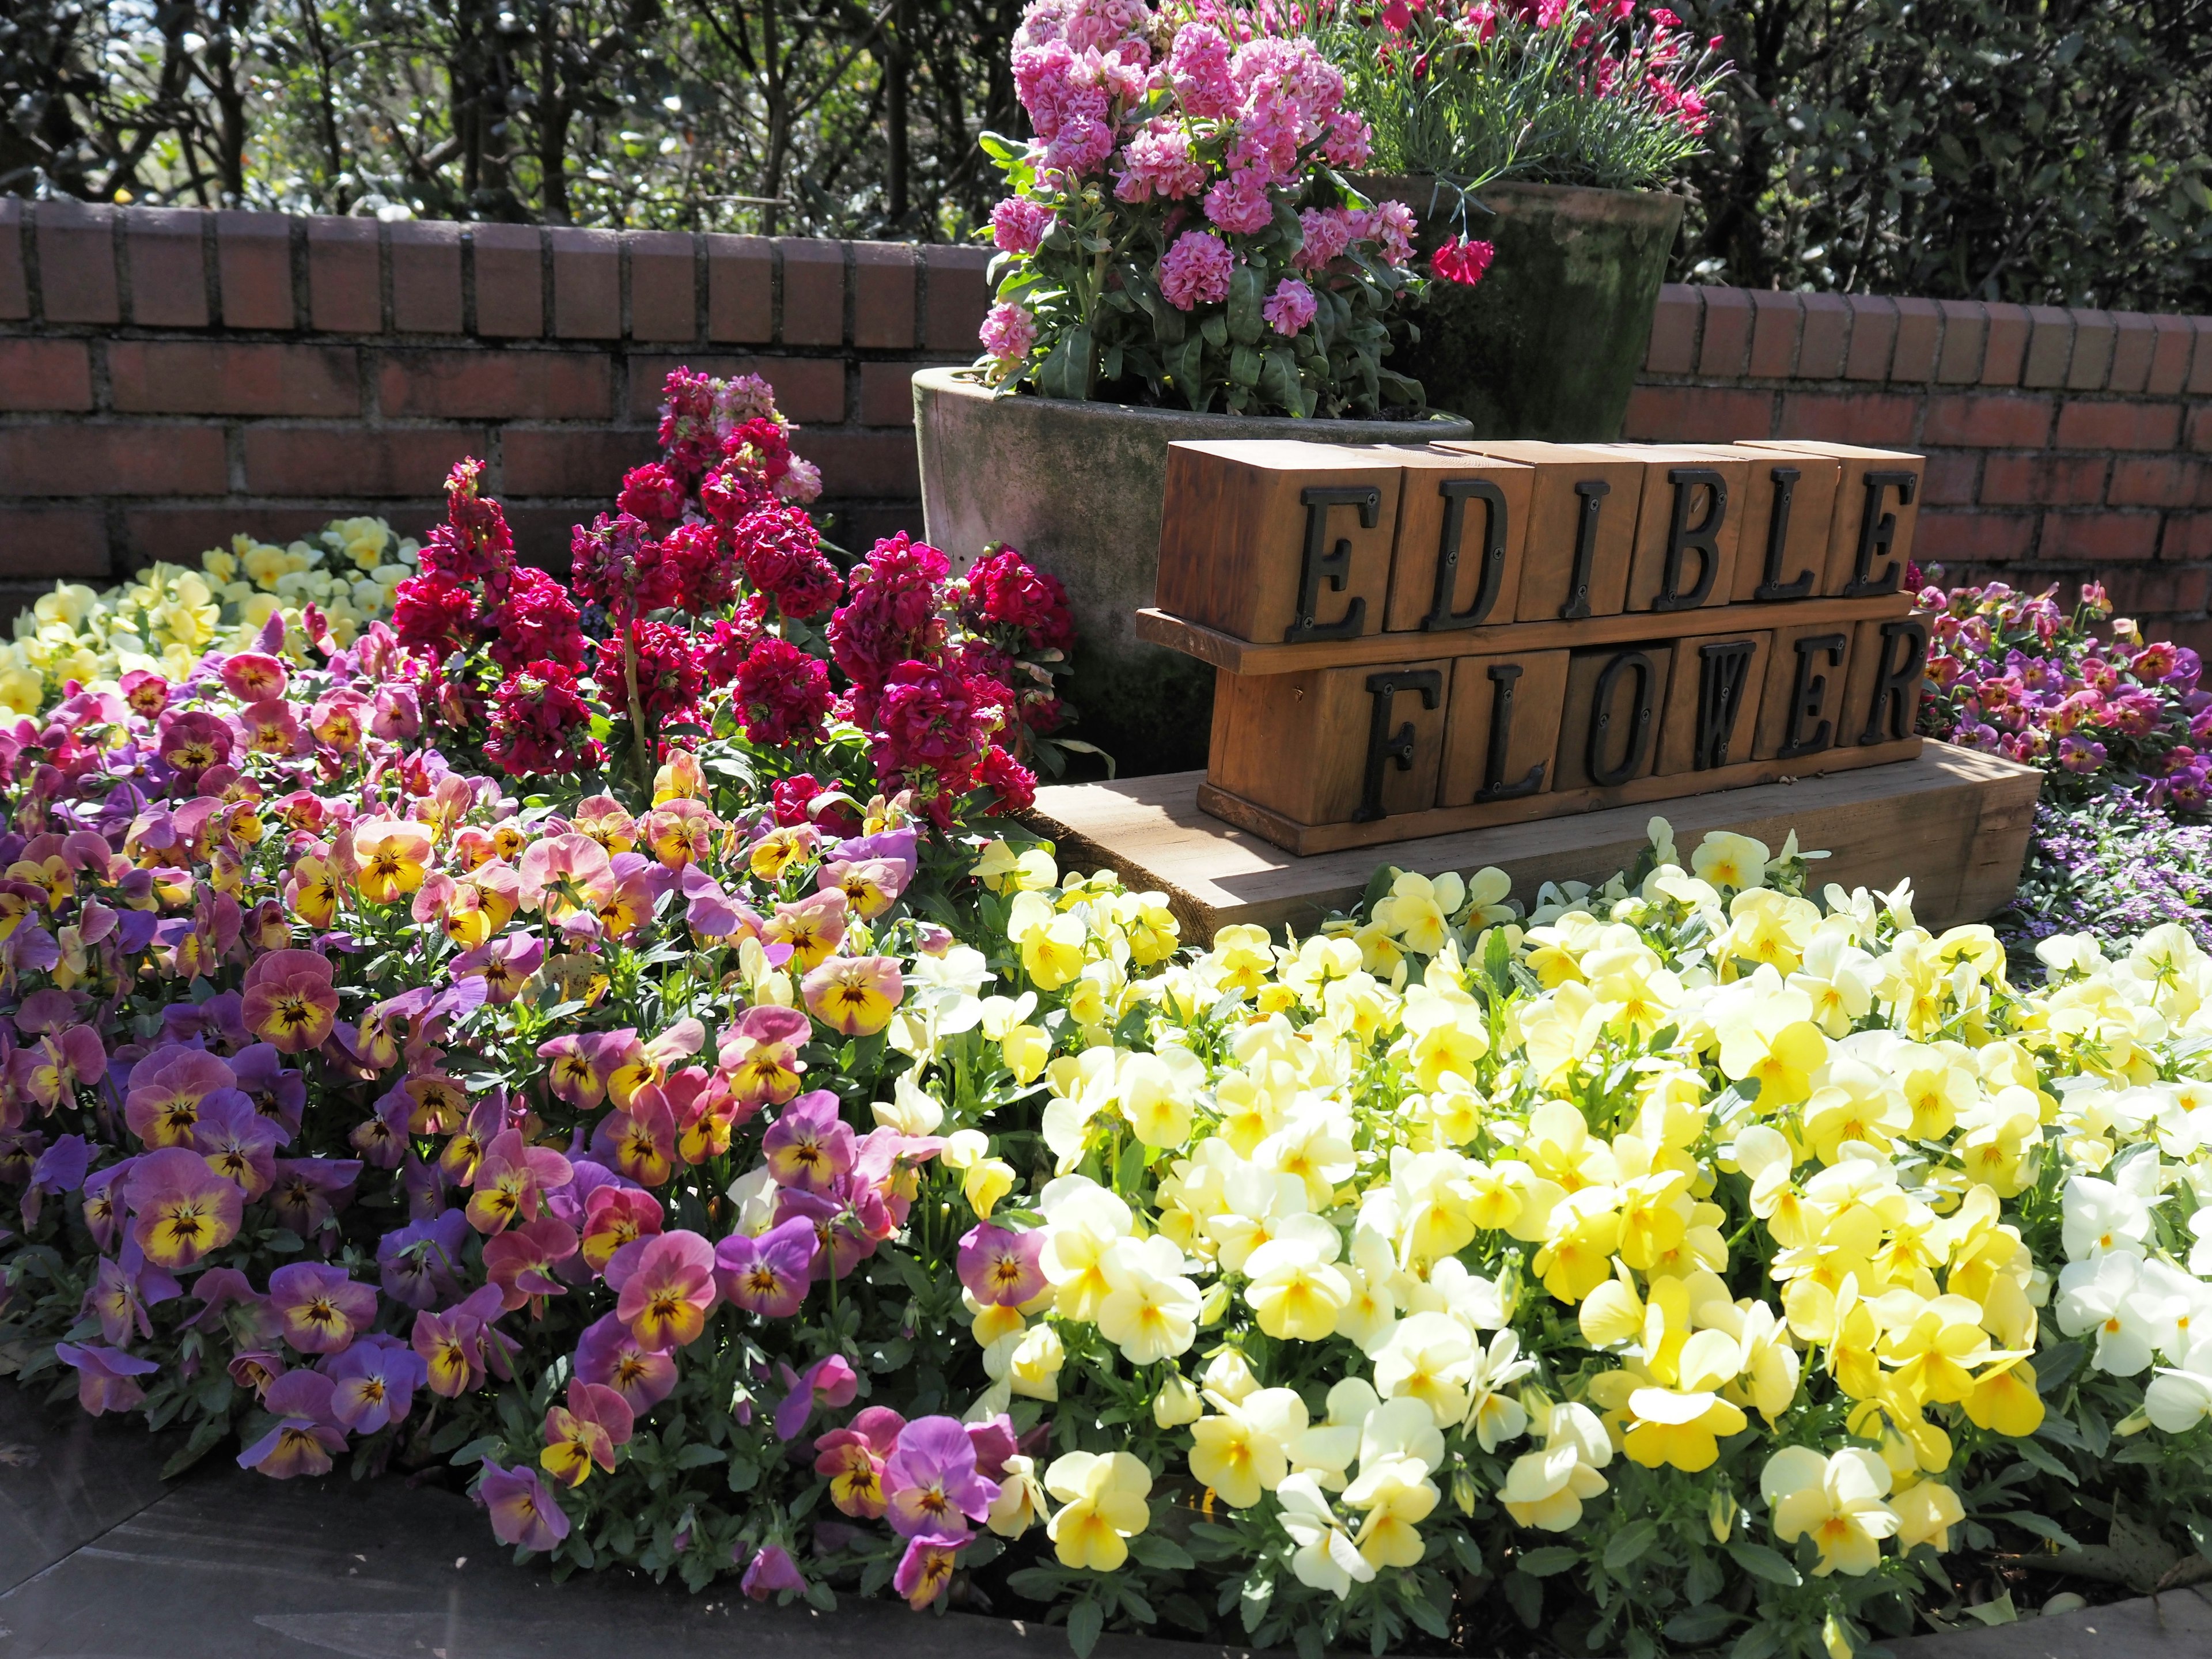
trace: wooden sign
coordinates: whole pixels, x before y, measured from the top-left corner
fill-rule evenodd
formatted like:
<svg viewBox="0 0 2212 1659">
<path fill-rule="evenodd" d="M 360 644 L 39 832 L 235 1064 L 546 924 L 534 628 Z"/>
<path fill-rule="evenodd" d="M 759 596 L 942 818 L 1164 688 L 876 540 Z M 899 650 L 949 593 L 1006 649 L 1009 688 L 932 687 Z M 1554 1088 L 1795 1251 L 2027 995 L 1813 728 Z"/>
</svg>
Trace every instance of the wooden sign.
<svg viewBox="0 0 2212 1659">
<path fill-rule="evenodd" d="M 1928 635 L 1901 583 L 1916 523 L 1923 460 L 1909 454 L 1810 443 L 1667 446 L 1469 442 L 1398 448 L 1231 441 L 1170 446 L 1156 608 L 1139 613 L 1139 635 L 1212 662 L 1218 678 L 1203 809 L 1298 854 L 1316 853 L 1911 759 Z"/>
</svg>

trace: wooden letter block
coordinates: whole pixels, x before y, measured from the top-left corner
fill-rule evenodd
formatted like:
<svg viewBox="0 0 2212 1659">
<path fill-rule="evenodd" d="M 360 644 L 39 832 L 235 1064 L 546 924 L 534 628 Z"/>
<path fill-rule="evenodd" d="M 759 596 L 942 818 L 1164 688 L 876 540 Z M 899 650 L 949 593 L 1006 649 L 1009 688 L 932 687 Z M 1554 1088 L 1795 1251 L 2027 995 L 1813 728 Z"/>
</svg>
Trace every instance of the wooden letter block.
<svg viewBox="0 0 2212 1659">
<path fill-rule="evenodd" d="M 1526 463 L 1534 468 L 1520 596 L 1512 620 L 1550 622 L 1618 614 L 1626 608 L 1628 576 L 1645 469 L 1641 462 L 1595 446 L 1573 446 L 1508 441 L 1470 441 L 1443 443 L 1435 447 Z"/>
<path fill-rule="evenodd" d="M 1379 629 L 1388 595 L 1403 459 L 1377 449 L 1353 452 L 1333 446 L 1281 441 L 1218 441 L 1170 446 L 1156 602 L 1164 611 L 1248 641 L 1278 642 L 1349 639 Z"/>
<path fill-rule="evenodd" d="M 1723 447 L 1620 444 L 1601 446 L 1610 453 L 1632 458 L 1644 466 L 1626 604 L 1630 611 L 1676 611 L 1729 604 L 1733 594 L 1742 509 L 1750 470 L 1749 460 Z"/>
<path fill-rule="evenodd" d="M 1385 630 L 1443 632 L 1510 621 L 1519 601 L 1534 469 L 1525 465 L 1426 448 L 1392 452 L 1404 465 Z"/>
<path fill-rule="evenodd" d="M 1436 804 L 1443 759 L 1451 661 L 1438 659 L 1374 668 L 1327 669 L 1266 677 L 1218 675 L 1208 780 L 1213 786 L 1304 825 L 1365 821 L 1430 809 Z"/>
<path fill-rule="evenodd" d="M 1928 654 L 1929 629 L 1923 617 L 1863 621 L 1856 626 L 1844 707 L 1844 719 L 1838 742 L 1853 745 L 1870 745 L 1902 740 L 1913 735 Z"/>
<path fill-rule="evenodd" d="M 1752 758 L 1787 762 L 1808 759 L 1838 745 L 1845 720 L 1845 694 L 1853 623 L 1827 623 L 1780 629 L 1775 634 L 1756 730 Z"/>
<path fill-rule="evenodd" d="M 1924 470 L 1923 456 L 1836 443 L 1777 440 L 1747 441 L 1740 447 L 1774 450 L 1836 459 L 1841 467 L 1822 593 L 1856 599 L 1899 592 L 1905 568 L 1910 559 Z"/>
<path fill-rule="evenodd" d="M 1793 453 L 1780 454 L 1749 446 L 1735 446 L 1733 450 L 1751 460 L 1741 525 L 1733 596 L 1735 603 L 1772 603 L 1812 598 L 1824 593 L 1831 534 L 1842 469 L 1841 463 L 1830 458 Z"/>
<path fill-rule="evenodd" d="M 1714 770 L 1752 758 L 1753 744 L 1773 642 L 1771 630 L 1684 639 L 1674 645 L 1677 672 L 1672 677 L 1662 725 L 1656 771 L 1660 775 Z"/>
<path fill-rule="evenodd" d="M 1653 774 L 1657 753 L 1660 718 L 1665 703 L 1674 647 L 1673 641 L 1662 641 L 1571 653 L 1555 770 L 1558 788 L 1612 788 Z"/>
<path fill-rule="evenodd" d="M 1571 653 L 1559 650 L 1506 656 L 1459 658 L 1453 667 L 1440 805 L 1486 805 L 1551 791 Z"/>
</svg>

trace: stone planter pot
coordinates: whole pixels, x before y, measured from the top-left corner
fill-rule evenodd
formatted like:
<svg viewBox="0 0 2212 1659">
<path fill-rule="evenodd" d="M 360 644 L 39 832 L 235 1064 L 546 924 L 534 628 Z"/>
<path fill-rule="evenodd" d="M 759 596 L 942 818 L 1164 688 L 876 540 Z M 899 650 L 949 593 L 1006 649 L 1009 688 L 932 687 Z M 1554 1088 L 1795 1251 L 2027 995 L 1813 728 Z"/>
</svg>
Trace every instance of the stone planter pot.
<svg viewBox="0 0 2212 1659">
<path fill-rule="evenodd" d="M 1176 441 L 1268 438 L 1346 444 L 1419 441 L 1472 435 L 1468 422 L 1448 416 L 1419 422 L 1300 420 L 1203 414 L 1021 396 L 996 396 L 964 370 L 929 368 L 914 374 L 914 393 L 927 538 L 963 567 L 993 542 L 1007 542 L 1065 584 L 1079 630 L 1073 674 L 1064 690 L 1081 715 L 1071 734 L 1108 750 L 1125 776 L 1187 769 L 1206 763 L 1214 672 L 1190 659 L 1140 641 L 1134 633 L 1134 611 L 1153 603 L 1167 446 Z"/>
<path fill-rule="evenodd" d="M 1468 215 L 1468 234 L 1495 244 L 1496 261 L 1476 289 L 1437 281 L 1413 316 L 1422 337 L 1393 354 L 1389 366 L 1421 381 L 1430 406 L 1468 417 L 1479 436 L 1565 441 L 1617 440 L 1635 379 L 1646 356 L 1658 293 L 1686 204 L 1668 194 L 1507 182 L 1485 189 Z M 1363 189 L 1405 201 L 1419 217 L 1419 263 L 1455 229 L 1456 192 L 1419 176 L 1363 179 Z"/>
</svg>

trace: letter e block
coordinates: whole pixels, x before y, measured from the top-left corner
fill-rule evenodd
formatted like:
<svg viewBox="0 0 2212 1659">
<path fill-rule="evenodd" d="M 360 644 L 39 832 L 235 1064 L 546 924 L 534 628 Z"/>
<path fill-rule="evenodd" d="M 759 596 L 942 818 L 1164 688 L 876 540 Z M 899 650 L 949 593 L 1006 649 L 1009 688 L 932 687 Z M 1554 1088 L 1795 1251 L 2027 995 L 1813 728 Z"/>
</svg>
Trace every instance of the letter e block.
<svg viewBox="0 0 2212 1659">
<path fill-rule="evenodd" d="M 1844 702 L 1844 720 L 1838 742 L 1850 745 L 1874 744 L 1902 740 L 1914 734 L 1918 703 L 1923 691 L 1929 635 L 1925 620 L 1917 617 L 1860 622 L 1856 627 Z"/>
<path fill-rule="evenodd" d="M 1836 459 L 1841 468 L 1822 592 L 1830 596 L 1856 598 L 1900 592 L 1905 568 L 1911 557 L 1925 463 L 1921 455 L 1835 443 L 1778 440 L 1749 441 L 1738 447 L 1775 450 Z"/>
<path fill-rule="evenodd" d="M 1776 629 L 1751 757 L 1759 760 L 1799 761 L 1839 745 L 1847 720 L 1844 703 L 1853 624 L 1836 622 Z"/>
</svg>

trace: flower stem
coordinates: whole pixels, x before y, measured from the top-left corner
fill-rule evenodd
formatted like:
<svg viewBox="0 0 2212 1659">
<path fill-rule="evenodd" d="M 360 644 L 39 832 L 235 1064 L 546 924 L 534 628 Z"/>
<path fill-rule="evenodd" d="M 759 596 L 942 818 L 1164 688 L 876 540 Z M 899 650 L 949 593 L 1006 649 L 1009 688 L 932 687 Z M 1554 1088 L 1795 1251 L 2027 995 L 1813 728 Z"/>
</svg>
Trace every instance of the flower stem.
<svg viewBox="0 0 2212 1659">
<path fill-rule="evenodd" d="M 635 737 L 634 768 L 641 790 L 649 794 L 651 787 L 651 746 L 638 684 L 634 621 L 624 621 L 622 631 L 623 666 L 629 714 Z"/>
</svg>

